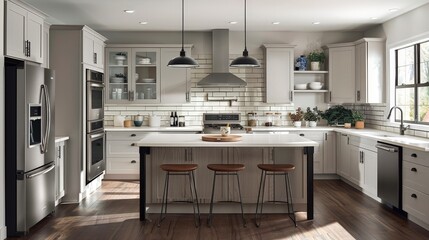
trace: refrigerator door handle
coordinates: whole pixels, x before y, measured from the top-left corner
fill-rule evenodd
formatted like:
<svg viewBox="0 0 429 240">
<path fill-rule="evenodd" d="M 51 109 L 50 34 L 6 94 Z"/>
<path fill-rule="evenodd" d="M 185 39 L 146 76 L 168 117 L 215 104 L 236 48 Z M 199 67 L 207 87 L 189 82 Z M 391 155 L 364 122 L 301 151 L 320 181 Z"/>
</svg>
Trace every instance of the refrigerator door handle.
<svg viewBox="0 0 429 240">
<path fill-rule="evenodd" d="M 43 94 L 43 98 L 46 110 L 46 119 L 45 134 L 43 138 L 42 145 L 42 153 L 46 153 L 47 152 L 49 139 L 51 124 L 51 110 L 49 96 L 48 90 L 46 85 L 44 83 L 41 87 Z"/>
<path fill-rule="evenodd" d="M 27 179 L 29 179 L 45 174 L 50 171 L 54 169 L 55 168 L 55 164 L 52 164 L 50 167 L 36 173 L 29 175 L 26 176 Z"/>
</svg>

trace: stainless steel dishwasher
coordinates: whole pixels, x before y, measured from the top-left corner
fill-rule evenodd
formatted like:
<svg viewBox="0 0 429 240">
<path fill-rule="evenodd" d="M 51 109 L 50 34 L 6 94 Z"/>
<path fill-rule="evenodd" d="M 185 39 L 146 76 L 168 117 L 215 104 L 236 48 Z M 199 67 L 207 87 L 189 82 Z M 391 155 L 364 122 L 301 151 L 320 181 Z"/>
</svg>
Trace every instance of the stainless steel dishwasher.
<svg viewBox="0 0 429 240">
<path fill-rule="evenodd" d="M 402 210 L 402 147 L 397 146 L 381 142 L 378 142 L 376 146 L 377 150 L 378 163 L 377 164 L 377 194 L 379 198 L 381 198 L 383 203 L 389 206 Z"/>
</svg>

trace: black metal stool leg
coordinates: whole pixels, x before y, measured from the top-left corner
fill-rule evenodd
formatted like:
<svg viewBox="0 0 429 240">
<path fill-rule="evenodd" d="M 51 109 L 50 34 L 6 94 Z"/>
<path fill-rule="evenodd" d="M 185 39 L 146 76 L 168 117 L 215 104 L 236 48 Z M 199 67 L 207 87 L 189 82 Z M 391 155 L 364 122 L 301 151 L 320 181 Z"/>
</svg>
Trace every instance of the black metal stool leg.
<svg viewBox="0 0 429 240">
<path fill-rule="evenodd" d="M 193 186 L 192 181 L 191 171 L 189 172 L 188 173 L 189 182 L 189 186 L 192 202 L 194 217 L 195 228 L 199 226 L 197 216 L 196 210 L 196 206 L 195 206 L 196 204 L 193 191 L 192 186 Z"/>
<path fill-rule="evenodd" d="M 199 201 L 197 193 L 195 178 L 194 171 L 192 171 L 191 174 L 192 174 L 192 178 L 194 187 L 195 196 L 195 200 L 197 205 L 198 219 L 198 224 L 199 226 L 201 221 L 200 214 Z"/>
<path fill-rule="evenodd" d="M 256 209 L 255 218 L 255 224 L 258 228 L 260 225 L 260 220 L 258 223 L 258 214 L 260 219 L 260 214 L 262 214 L 262 212 L 258 213 L 259 209 L 259 203 L 261 192 L 263 180 L 264 172 L 262 169 L 261 174 L 260 183 L 258 193 Z"/>
<path fill-rule="evenodd" d="M 296 219 L 294 209 L 293 207 L 292 192 L 290 184 L 289 175 L 288 173 L 285 174 L 286 188 L 287 201 L 288 209 L 288 216 L 291 218 L 294 223 L 295 227 L 297 227 Z M 290 208 L 289 210 L 289 206 L 290 204 Z"/>
<path fill-rule="evenodd" d="M 215 187 L 216 175 L 218 173 L 214 172 L 213 184 L 212 188 L 212 192 L 210 205 L 210 209 L 208 218 L 208 222 L 207 222 L 209 226 L 211 226 L 212 220 L 212 219 L 213 204 L 214 196 Z"/>
<path fill-rule="evenodd" d="M 239 178 L 238 173 L 235 173 L 235 174 L 237 178 L 238 187 L 240 202 L 242 216 L 243 226 L 246 227 L 246 222 L 244 216 L 243 204 L 242 199 L 241 190 Z"/>
<path fill-rule="evenodd" d="M 169 174 L 167 171 L 165 178 L 164 188 L 162 202 L 160 214 L 160 217 L 158 222 L 158 226 L 159 228 L 161 223 L 164 219 L 166 214 L 167 200 L 168 185 L 169 181 Z M 164 217 L 163 215 L 164 209 L 165 211 Z M 165 209 L 164 207 L 165 204 Z"/>
</svg>

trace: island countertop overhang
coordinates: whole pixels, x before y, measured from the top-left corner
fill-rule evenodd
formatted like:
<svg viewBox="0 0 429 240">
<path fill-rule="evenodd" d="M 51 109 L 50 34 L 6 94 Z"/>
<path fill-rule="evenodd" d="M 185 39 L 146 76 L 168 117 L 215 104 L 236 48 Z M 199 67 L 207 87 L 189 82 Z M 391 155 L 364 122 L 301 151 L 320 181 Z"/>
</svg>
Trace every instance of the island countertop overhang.
<svg viewBox="0 0 429 240">
<path fill-rule="evenodd" d="M 135 142 L 135 146 L 142 147 L 314 147 L 318 146 L 318 143 L 296 134 L 239 134 L 243 137 L 241 141 L 233 142 L 213 142 L 203 141 L 201 137 L 205 134 L 176 134 L 172 135 L 168 134 L 148 134 L 138 141 Z"/>
</svg>

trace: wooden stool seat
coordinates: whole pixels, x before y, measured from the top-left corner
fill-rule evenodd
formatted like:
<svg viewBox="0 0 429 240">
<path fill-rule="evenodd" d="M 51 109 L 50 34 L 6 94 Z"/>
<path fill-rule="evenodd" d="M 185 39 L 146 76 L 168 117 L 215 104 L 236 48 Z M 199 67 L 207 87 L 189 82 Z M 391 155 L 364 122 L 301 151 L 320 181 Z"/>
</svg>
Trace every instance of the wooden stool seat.
<svg viewBox="0 0 429 240">
<path fill-rule="evenodd" d="M 198 166 L 197 164 L 163 164 L 159 166 L 163 171 L 172 172 L 187 172 L 196 170 Z"/>
<path fill-rule="evenodd" d="M 208 163 L 207 168 L 213 171 L 224 172 L 236 172 L 241 171 L 245 169 L 245 165 L 241 164 L 209 164 Z"/>
<path fill-rule="evenodd" d="M 258 168 L 265 171 L 274 172 L 290 172 L 294 170 L 295 168 L 295 166 L 291 164 L 257 164 Z"/>
</svg>

